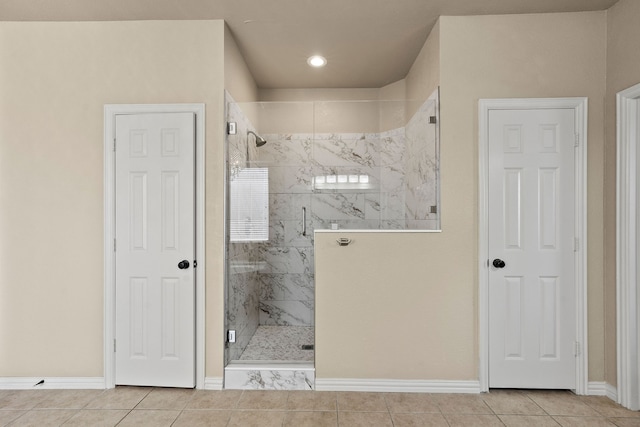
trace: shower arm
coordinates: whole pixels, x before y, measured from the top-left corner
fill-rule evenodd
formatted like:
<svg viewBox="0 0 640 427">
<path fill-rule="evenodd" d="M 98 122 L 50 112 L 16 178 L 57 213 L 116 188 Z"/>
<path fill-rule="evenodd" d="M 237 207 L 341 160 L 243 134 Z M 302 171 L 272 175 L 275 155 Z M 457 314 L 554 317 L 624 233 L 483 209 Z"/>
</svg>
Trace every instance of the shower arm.
<svg viewBox="0 0 640 427">
<path fill-rule="evenodd" d="M 246 146 L 246 155 L 245 166 L 246 168 L 250 168 L 249 151 L 249 132 L 247 133 Z"/>
</svg>

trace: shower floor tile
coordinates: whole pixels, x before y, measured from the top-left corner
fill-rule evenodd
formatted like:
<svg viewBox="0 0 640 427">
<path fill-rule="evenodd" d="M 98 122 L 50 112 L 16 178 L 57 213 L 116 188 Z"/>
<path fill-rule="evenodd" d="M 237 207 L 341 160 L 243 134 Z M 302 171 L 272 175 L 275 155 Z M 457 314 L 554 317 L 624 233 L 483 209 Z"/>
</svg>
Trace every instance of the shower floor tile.
<svg viewBox="0 0 640 427">
<path fill-rule="evenodd" d="M 259 326 L 239 359 L 245 361 L 301 361 L 310 362 L 314 360 L 314 350 L 302 350 L 303 345 L 314 345 L 314 327 L 290 326 Z"/>
</svg>

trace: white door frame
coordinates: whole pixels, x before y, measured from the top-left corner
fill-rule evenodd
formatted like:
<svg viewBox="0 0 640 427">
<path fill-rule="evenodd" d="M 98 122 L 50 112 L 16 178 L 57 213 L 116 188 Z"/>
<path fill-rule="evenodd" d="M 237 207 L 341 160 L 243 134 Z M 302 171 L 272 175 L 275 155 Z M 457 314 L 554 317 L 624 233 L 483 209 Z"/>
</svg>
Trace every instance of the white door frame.
<svg viewBox="0 0 640 427">
<path fill-rule="evenodd" d="M 640 107 L 640 83 L 617 94 L 617 159 L 616 188 L 617 197 L 616 246 L 617 251 L 616 264 L 617 326 L 617 398 L 619 403 L 632 410 L 640 410 L 640 354 L 639 350 L 640 332 L 638 305 L 638 241 L 637 237 L 638 229 L 637 218 L 640 213 L 637 209 L 638 197 L 638 152 L 637 145 L 640 141 L 640 125 L 639 121 Z"/>
<path fill-rule="evenodd" d="M 488 244 L 489 240 L 488 221 L 489 213 L 488 190 L 489 175 L 488 158 L 488 123 L 490 110 L 532 109 L 573 109 L 575 113 L 576 152 L 575 183 L 575 227 L 577 243 L 575 255 L 576 305 L 576 336 L 578 341 L 576 361 L 576 394 L 586 394 L 588 374 L 587 353 L 587 235 L 586 227 L 587 197 L 587 98 L 542 98 L 522 99 L 515 98 L 511 99 L 479 99 L 479 199 L 478 220 L 479 224 L 478 271 L 479 289 L 478 293 L 479 305 L 479 372 L 480 392 L 489 391 L 489 300 L 488 296 L 489 270 L 488 263 L 489 255 Z"/>
<path fill-rule="evenodd" d="M 115 259 L 114 247 L 115 225 L 115 154 L 114 149 L 115 127 L 115 116 L 125 114 L 168 113 L 193 112 L 196 116 L 195 167 L 195 205 L 196 258 L 199 262 L 195 272 L 196 347 L 195 351 L 196 363 L 196 388 L 204 389 L 205 370 L 205 335 L 204 331 L 205 321 L 205 244 L 204 240 L 205 198 L 205 108 L 204 104 L 114 104 L 104 106 L 104 368 L 105 388 L 115 388 L 115 360 L 114 351 L 115 327 Z"/>
</svg>

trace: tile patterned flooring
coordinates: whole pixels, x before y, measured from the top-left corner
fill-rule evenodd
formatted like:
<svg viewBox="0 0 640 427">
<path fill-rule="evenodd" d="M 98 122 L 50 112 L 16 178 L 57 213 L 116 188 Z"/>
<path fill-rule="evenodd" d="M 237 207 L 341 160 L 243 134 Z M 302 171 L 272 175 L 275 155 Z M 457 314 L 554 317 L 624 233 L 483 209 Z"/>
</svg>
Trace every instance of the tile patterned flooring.
<svg viewBox="0 0 640 427">
<path fill-rule="evenodd" d="M 314 345 L 314 327 L 292 326 L 265 326 L 261 325 L 257 329 L 239 360 L 248 361 L 300 361 L 313 362 L 314 358 L 314 350 L 301 350 L 302 345 Z"/>
<path fill-rule="evenodd" d="M 29 426 L 189 426 L 243 426 L 292 426 L 296 427 L 313 426 L 508 426 L 614 426 L 622 427 L 640 426 L 640 413 L 627 410 L 605 397 L 595 396 L 577 396 L 565 391 L 497 390 L 481 395 L 449 394 L 283 391 L 215 391 L 130 387 L 118 387 L 110 390 L 0 390 L 0 426 L 24 427 Z"/>
</svg>

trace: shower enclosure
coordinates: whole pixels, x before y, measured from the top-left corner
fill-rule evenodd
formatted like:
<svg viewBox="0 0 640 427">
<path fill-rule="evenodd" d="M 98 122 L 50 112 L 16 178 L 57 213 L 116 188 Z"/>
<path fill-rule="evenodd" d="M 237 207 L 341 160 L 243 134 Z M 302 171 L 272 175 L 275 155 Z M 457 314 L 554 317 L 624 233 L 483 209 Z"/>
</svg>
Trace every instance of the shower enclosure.
<svg viewBox="0 0 640 427">
<path fill-rule="evenodd" d="M 427 102 L 391 101 L 273 102 L 237 103 L 227 94 L 227 131 L 226 308 L 225 388 L 314 389 L 314 229 L 328 229 L 382 231 L 409 231 L 439 229 L 438 136 L 438 91 Z"/>
</svg>

